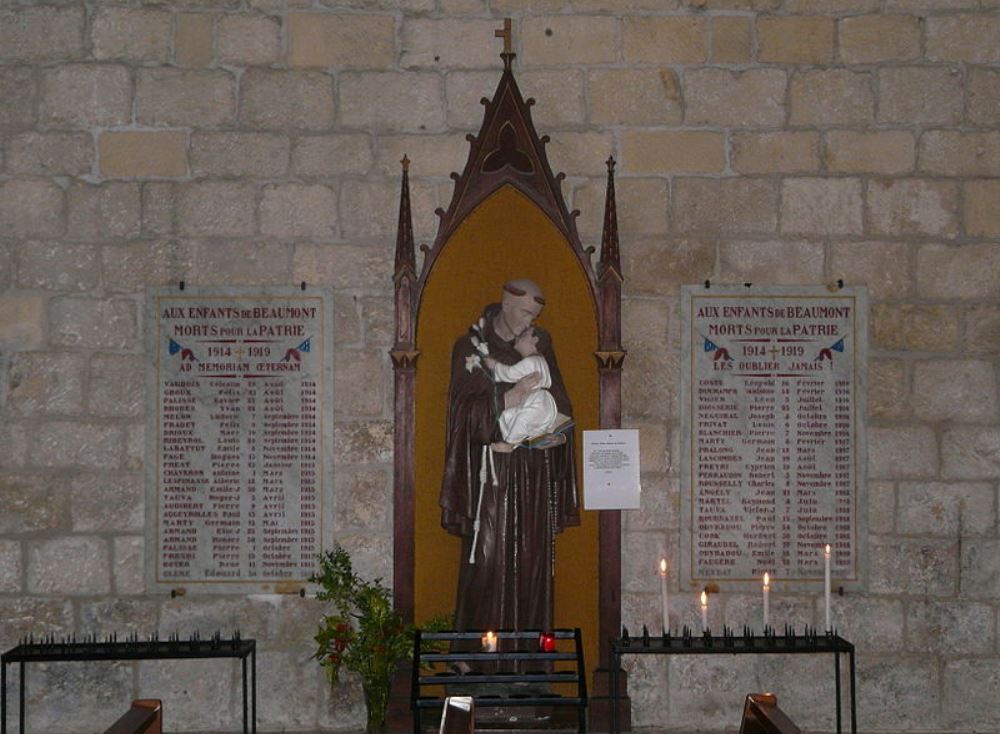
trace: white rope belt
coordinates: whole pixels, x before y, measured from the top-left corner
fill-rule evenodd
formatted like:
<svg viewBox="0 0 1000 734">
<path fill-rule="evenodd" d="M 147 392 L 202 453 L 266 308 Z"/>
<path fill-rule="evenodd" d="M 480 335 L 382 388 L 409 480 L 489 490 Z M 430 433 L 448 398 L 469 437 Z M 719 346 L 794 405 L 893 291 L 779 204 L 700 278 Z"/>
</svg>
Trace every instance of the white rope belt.
<svg viewBox="0 0 1000 734">
<path fill-rule="evenodd" d="M 481 464 L 479 475 L 480 483 L 475 519 L 473 525 L 474 531 L 471 549 L 468 561 L 470 565 L 475 565 L 475 554 L 480 528 L 480 514 L 488 475 L 494 488 L 498 486 L 497 474 L 494 461 L 494 454 L 492 448 L 488 445 L 483 445 L 482 449 Z"/>
</svg>

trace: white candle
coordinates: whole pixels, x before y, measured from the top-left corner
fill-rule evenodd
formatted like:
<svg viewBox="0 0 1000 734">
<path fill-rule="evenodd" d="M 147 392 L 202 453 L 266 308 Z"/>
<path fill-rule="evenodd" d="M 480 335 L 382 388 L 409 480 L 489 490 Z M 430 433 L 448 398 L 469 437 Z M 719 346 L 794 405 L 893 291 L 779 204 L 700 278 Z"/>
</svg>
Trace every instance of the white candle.
<svg viewBox="0 0 1000 734">
<path fill-rule="evenodd" d="M 826 543 L 824 552 L 825 568 L 824 575 L 825 597 L 825 630 L 828 631 L 832 630 L 831 617 L 831 547 Z"/>
<path fill-rule="evenodd" d="M 667 560 L 661 557 L 659 564 L 659 572 L 661 584 L 662 616 L 662 627 L 664 632 L 668 632 L 670 628 L 669 625 L 669 604 Z"/>
<path fill-rule="evenodd" d="M 487 631 L 482 637 L 481 641 L 482 643 L 482 648 L 484 652 L 497 652 L 497 635 L 491 631 Z"/>
<path fill-rule="evenodd" d="M 706 591 L 702 591 L 700 596 L 701 606 L 702 630 L 707 632 L 708 626 L 708 603 Z"/>
<path fill-rule="evenodd" d="M 769 625 L 769 594 L 770 590 L 769 579 L 769 575 L 766 571 L 763 578 L 763 624 L 765 628 Z"/>
</svg>

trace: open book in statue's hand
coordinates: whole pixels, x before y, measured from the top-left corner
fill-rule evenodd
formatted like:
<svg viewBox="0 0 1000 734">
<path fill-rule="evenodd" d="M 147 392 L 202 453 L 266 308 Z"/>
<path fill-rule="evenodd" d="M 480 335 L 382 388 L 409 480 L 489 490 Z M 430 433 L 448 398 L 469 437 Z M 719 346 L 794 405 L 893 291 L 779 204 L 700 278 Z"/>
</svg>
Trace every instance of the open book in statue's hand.
<svg viewBox="0 0 1000 734">
<path fill-rule="evenodd" d="M 550 432 L 526 439 L 518 447 L 533 449 L 546 449 L 561 445 L 566 443 L 566 435 L 575 427 L 575 421 L 569 416 L 564 415 L 560 413 L 557 416 L 554 427 Z"/>
</svg>

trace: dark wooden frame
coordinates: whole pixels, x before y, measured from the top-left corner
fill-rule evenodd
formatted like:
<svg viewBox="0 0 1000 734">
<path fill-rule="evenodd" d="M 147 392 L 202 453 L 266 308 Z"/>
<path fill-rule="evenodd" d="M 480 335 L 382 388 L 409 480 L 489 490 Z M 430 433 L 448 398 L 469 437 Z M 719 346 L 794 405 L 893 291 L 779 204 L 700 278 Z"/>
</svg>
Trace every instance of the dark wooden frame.
<svg viewBox="0 0 1000 734">
<path fill-rule="evenodd" d="M 592 248 L 583 248 L 576 226 L 577 211 L 568 211 L 560 189 L 565 174 L 553 175 L 544 150 L 549 136 L 538 137 L 531 119 L 532 99 L 524 100 L 515 81 L 511 65 L 514 53 L 500 54 L 505 66 L 493 99 L 482 98 L 486 113 L 478 135 L 467 135 L 471 148 L 463 174 L 452 173 L 456 188 L 447 211 L 438 208 L 439 228 L 433 247 L 421 246 L 424 256 L 419 275 L 416 264 L 409 191 L 409 159 L 403 158 L 401 191 L 394 274 L 395 306 L 395 341 L 391 354 L 394 370 L 394 540 L 393 583 L 395 607 L 411 622 L 414 614 L 414 519 L 415 515 L 414 394 L 417 364 L 416 327 L 422 292 L 440 252 L 461 222 L 484 200 L 504 186 L 510 185 L 537 204 L 564 236 L 587 277 L 598 318 L 598 343 L 594 354 L 599 370 L 599 419 L 601 428 L 621 427 L 621 369 L 625 354 L 621 342 L 621 273 L 614 187 L 614 159 L 607 159 L 607 190 L 601 250 L 596 272 L 591 262 Z M 601 511 L 599 519 L 599 601 L 600 667 L 607 665 L 607 640 L 617 636 L 620 627 L 621 583 L 621 523 L 619 511 Z"/>
</svg>

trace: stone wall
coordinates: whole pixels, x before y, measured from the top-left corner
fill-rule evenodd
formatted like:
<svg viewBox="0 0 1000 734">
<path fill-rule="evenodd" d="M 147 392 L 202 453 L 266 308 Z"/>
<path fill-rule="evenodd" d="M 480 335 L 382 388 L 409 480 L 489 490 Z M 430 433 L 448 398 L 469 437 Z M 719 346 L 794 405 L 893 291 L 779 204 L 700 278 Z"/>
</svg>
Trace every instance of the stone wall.
<svg viewBox="0 0 1000 734">
<path fill-rule="evenodd" d="M 564 188 L 587 245 L 599 243 L 607 153 L 619 158 L 618 196 L 625 274 L 625 423 L 642 430 L 645 508 L 624 518 L 623 619 L 632 626 L 657 618 L 657 582 L 649 561 L 678 541 L 678 286 L 695 281 L 826 284 L 839 278 L 870 287 L 870 589 L 835 600 L 844 635 L 858 643 L 861 729 L 875 732 L 1000 730 L 1000 539 L 997 516 L 1000 469 L 1000 4 L 994 0 L 194 0 L 152 3 L 0 1 L 0 648 L 29 632 L 242 630 L 260 640 L 260 729 L 349 729 L 364 721 L 357 683 L 331 691 L 309 655 L 316 603 L 295 598 L 155 597 L 144 593 L 142 298 L 149 284 L 324 283 L 336 292 L 336 490 L 342 498 L 337 531 L 367 574 L 389 574 L 391 547 L 391 265 L 401 156 L 410 156 L 417 241 L 433 240 L 436 206 L 446 206 L 467 145 L 498 76 L 498 19 L 513 15 L 518 78 L 549 145 L 553 168 L 569 174 Z M 103 729 L 132 696 L 154 693 L 167 699 L 169 729 L 238 728 L 238 670 L 229 663 L 57 665 L 29 676 L 33 731 Z M 772 689 L 807 729 L 833 728 L 829 660 L 644 661 L 631 677 L 636 725 L 717 730 L 732 727 L 743 692 Z M 774 598 L 773 620 L 819 624 L 822 599 L 801 594 Z M 754 596 L 724 595 L 713 607 L 713 624 L 741 624 L 753 614 Z"/>
</svg>

